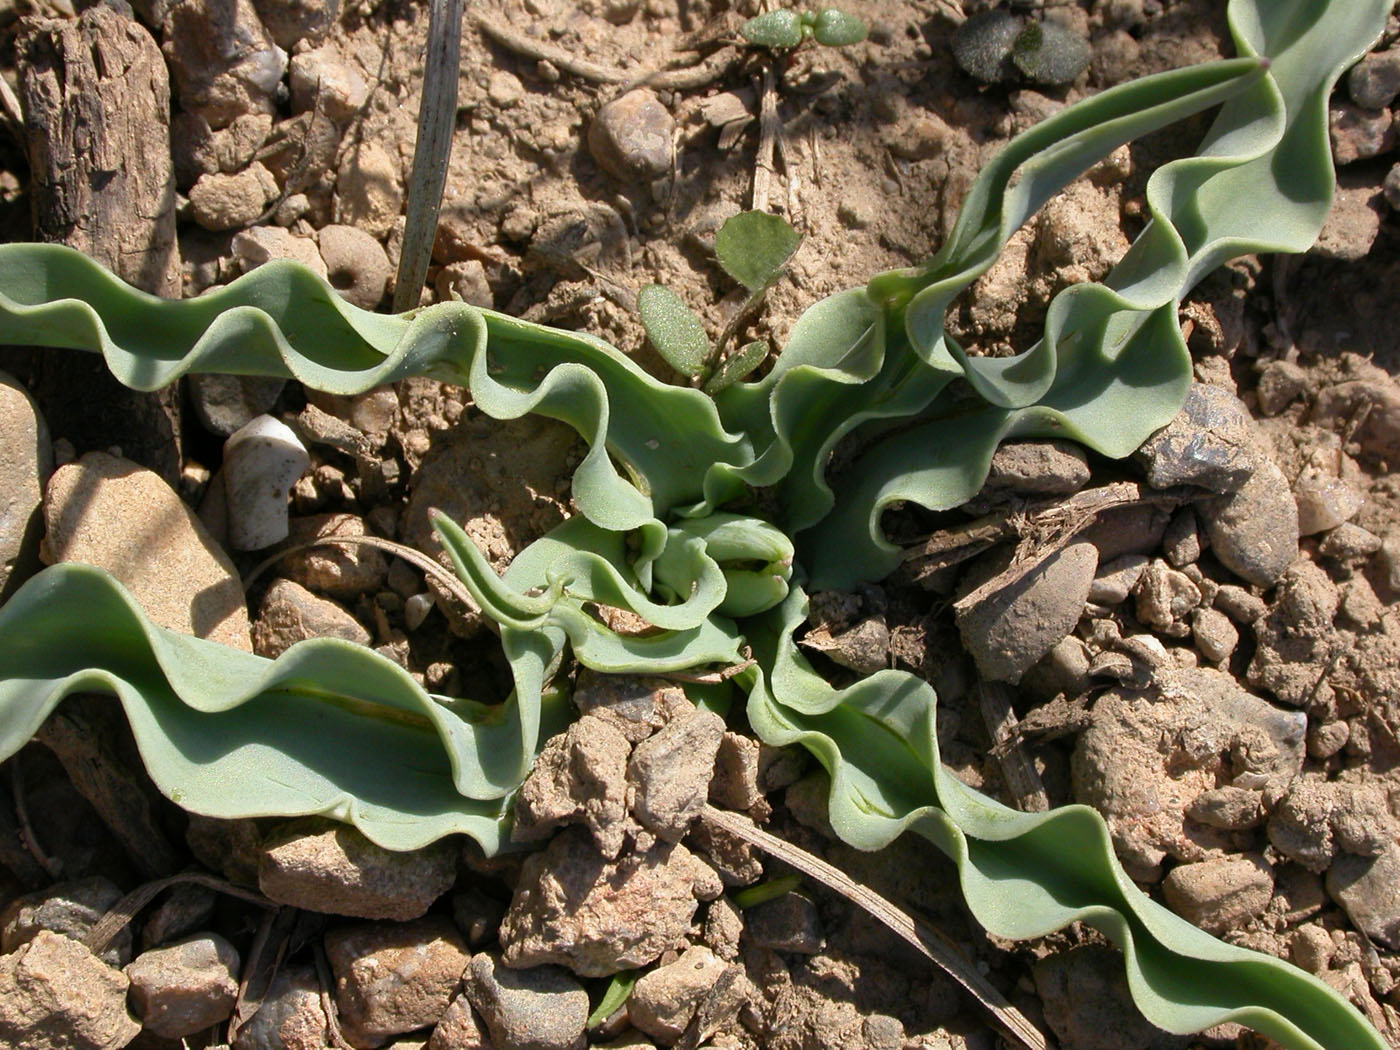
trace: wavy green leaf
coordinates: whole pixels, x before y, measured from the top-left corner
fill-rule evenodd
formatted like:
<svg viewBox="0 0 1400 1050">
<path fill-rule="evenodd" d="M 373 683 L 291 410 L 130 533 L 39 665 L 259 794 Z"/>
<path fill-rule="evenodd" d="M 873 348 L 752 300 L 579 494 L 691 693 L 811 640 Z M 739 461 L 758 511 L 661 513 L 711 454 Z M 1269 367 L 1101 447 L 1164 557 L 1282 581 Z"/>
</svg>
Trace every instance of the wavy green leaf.
<svg viewBox="0 0 1400 1050">
<path fill-rule="evenodd" d="M 1148 1019 L 1171 1032 L 1190 1033 L 1229 1021 L 1247 1025 L 1296 1050 L 1385 1050 L 1387 1044 L 1350 1005 L 1326 983 L 1280 960 L 1222 943 L 1143 895 L 1118 864 L 1104 820 L 1089 807 L 1069 806 L 1045 814 L 1014 811 L 963 784 L 940 764 L 936 728 L 936 698 L 930 686 L 911 674 L 884 670 L 846 689 L 834 689 L 808 665 L 790 636 L 806 619 L 805 594 L 795 588 L 785 604 L 750 631 L 758 666 L 767 669 L 751 689 L 747 712 L 751 725 L 771 745 L 799 744 L 816 755 L 831 776 L 828 814 L 840 838 L 861 849 L 881 849 L 907 830 L 926 838 L 955 861 L 965 899 L 980 924 L 997 936 L 1020 939 L 1042 936 L 1076 921 L 1091 924 L 1123 947 L 1132 997 Z"/>
<path fill-rule="evenodd" d="M 932 690 L 913 677 L 886 671 L 839 691 L 805 665 L 791 638 L 805 616 L 801 571 L 826 588 L 881 577 L 899 558 L 878 527 L 881 511 L 898 500 L 950 508 L 977 492 L 997 443 L 1013 435 L 1062 435 L 1120 457 L 1177 411 L 1191 370 L 1175 317 L 1180 298 L 1208 271 L 1241 252 L 1305 249 L 1318 232 L 1332 193 L 1326 98 L 1338 75 L 1382 29 L 1388 0 L 1230 0 L 1230 24 L 1243 57 L 1128 83 L 1073 105 L 1015 140 L 978 178 L 948 242 L 927 265 L 889 273 L 810 308 L 767 377 L 707 395 L 658 383 L 602 341 L 451 303 L 392 318 L 356 310 L 303 267 L 276 262 L 200 299 L 166 303 L 128 288 L 76 253 L 48 245 L 0 245 L 0 341 L 98 351 L 125 384 L 151 390 L 192 371 L 293 376 L 316 389 L 347 394 L 416 374 L 464 383 L 483 413 L 505 420 L 533 411 L 571 424 L 590 446 L 572 478 L 577 514 L 520 553 L 500 578 L 455 523 L 435 523 L 462 582 L 499 628 L 516 687 L 509 701 L 491 706 L 428 695 L 393 663 L 341 641 L 305 641 L 272 662 L 155 628 L 106 573 L 61 564 L 30 580 L 0 612 L 0 757 L 22 746 L 61 697 L 79 689 L 117 695 L 156 785 L 187 808 L 219 817 L 322 813 L 353 823 L 382 845 L 405 849 L 460 830 L 492 850 L 503 846 L 510 796 L 568 707 L 551 683 L 569 657 L 597 671 L 637 674 L 721 669 L 749 689 L 749 721 L 769 743 L 802 742 L 832 772 L 832 825 L 851 844 L 872 849 L 911 829 L 949 853 L 978 920 L 1003 936 L 1033 936 L 1078 920 L 1095 925 L 1124 946 L 1132 995 L 1154 1022 L 1180 1032 L 1239 1020 L 1298 1050 L 1381 1048 L 1381 1038 L 1329 988 L 1277 961 L 1223 945 L 1142 898 L 1115 863 L 1103 820 L 1080 806 L 1048 814 L 1018 814 L 963 786 L 938 764 Z M 1065 290 L 1049 305 L 1044 340 L 1016 358 L 972 356 L 942 330 L 947 307 L 992 265 L 1008 238 L 1054 193 L 1124 141 L 1223 102 L 1199 155 L 1159 169 L 1147 186 L 1151 222 L 1105 282 Z M 652 626 L 637 634 L 610 629 L 602 607 L 628 611 Z M 834 482 L 826 475 L 839 442 L 856 457 Z M 723 680 L 696 695 L 723 707 L 734 685 Z M 737 512 L 734 506 L 771 508 L 775 523 Z"/>
</svg>

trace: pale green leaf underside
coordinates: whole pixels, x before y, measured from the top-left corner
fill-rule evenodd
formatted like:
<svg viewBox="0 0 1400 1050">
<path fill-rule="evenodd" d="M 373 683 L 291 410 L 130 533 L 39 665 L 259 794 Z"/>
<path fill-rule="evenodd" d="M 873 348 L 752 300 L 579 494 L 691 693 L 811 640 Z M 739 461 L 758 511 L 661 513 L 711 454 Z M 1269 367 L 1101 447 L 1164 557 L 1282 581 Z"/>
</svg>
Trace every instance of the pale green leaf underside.
<svg viewBox="0 0 1400 1050">
<path fill-rule="evenodd" d="M 638 313 L 649 338 L 656 349 L 671 367 L 681 374 L 692 377 L 700 375 L 704 369 L 710 353 L 710 344 L 700 319 L 673 290 L 658 284 L 648 284 L 638 294 Z"/>
<path fill-rule="evenodd" d="M 1123 944 L 1134 998 L 1159 1026 L 1188 1032 L 1233 1018 L 1300 1050 L 1381 1050 L 1385 1043 L 1333 992 L 1282 963 L 1222 945 L 1146 901 L 1116 865 L 1102 821 L 1086 809 L 1019 815 L 960 785 L 937 763 L 933 691 L 912 677 L 882 672 L 845 691 L 833 690 L 804 667 L 790 639 L 803 614 L 800 591 L 781 601 L 797 563 L 822 587 L 882 578 L 897 555 L 878 530 L 879 513 L 897 499 L 948 508 L 977 492 L 996 444 L 1014 433 L 1071 436 L 1109 455 L 1124 455 L 1177 411 L 1190 374 L 1175 315 L 1180 296 L 1220 261 L 1250 251 L 1305 249 L 1315 236 L 1332 195 L 1325 106 L 1331 83 L 1382 29 L 1388 0 L 1231 0 L 1231 23 L 1244 58 L 1131 83 L 1078 103 L 1022 136 L 977 181 L 948 244 L 924 267 L 892 273 L 812 306 L 766 378 L 708 395 L 655 382 L 607 344 L 454 303 L 391 318 L 353 309 L 304 268 L 276 262 L 200 299 L 166 303 L 133 291 L 76 253 L 48 245 L 0 245 L 0 341 L 100 351 L 123 383 L 154 390 L 189 372 L 289 375 L 316 389 L 347 394 L 416 374 L 464 383 L 483 412 L 502 420 L 535 411 L 572 425 L 590 446 L 572 479 L 578 515 L 522 552 L 500 580 L 452 523 L 439 524 L 460 577 L 500 626 L 516 694 L 497 707 L 429 696 L 389 660 L 340 642 L 304 642 L 273 662 L 154 628 L 110 577 L 84 566 L 56 566 L 28 582 L 0 612 L 0 757 L 21 747 L 60 697 L 77 689 L 118 695 L 156 784 L 187 808 L 217 816 L 324 813 L 355 824 L 381 844 L 404 849 L 455 831 L 501 847 L 509 797 L 568 705 L 547 687 L 565 652 L 599 671 L 652 672 L 738 665 L 750 643 L 759 663 L 744 675 L 752 724 L 770 743 L 801 741 L 833 772 L 832 822 L 848 842 L 873 848 L 908 827 L 950 853 L 977 919 L 1005 936 L 1031 936 L 1082 918 Z M 1201 155 L 1163 167 L 1148 185 L 1152 222 L 1105 284 L 1071 288 L 1051 304 L 1044 341 L 1015 359 L 971 357 L 942 331 L 946 307 L 992 264 L 1007 239 L 1053 193 L 1123 141 L 1223 101 Z M 771 488 L 785 534 L 761 522 L 711 516 L 756 487 Z M 879 437 L 833 487 L 826 465 L 837 441 L 879 426 Z M 654 635 L 616 635 L 595 616 L 594 603 L 629 609 L 659 626 Z M 950 396 L 954 378 L 976 395 Z"/>
</svg>

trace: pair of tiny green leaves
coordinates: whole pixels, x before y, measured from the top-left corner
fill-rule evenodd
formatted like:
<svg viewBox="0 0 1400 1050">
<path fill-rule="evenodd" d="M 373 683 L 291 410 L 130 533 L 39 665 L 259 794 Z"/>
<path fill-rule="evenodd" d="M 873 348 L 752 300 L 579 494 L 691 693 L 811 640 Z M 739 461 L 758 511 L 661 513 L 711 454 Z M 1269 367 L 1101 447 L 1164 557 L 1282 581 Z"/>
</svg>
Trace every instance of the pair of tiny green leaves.
<svg viewBox="0 0 1400 1050">
<path fill-rule="evenodd" d="M 705 393 L 714 395 L 746 377 L 760 365 L 769 352 L 766 341 L 752 341 L 717 364 L 715 359 L 722 355 L 732 324 L 713 346 L 698 315 L 673 291 L 660 284 L 648 284 L 638 295 L 638 312 L 650 340 L 664 360 L 679 373 L 700 382 Z M 753 309 L 781 275 L 802 241 L 802 236 L 780 216 L 752 210 L 730 217 L 716 234 L 715 249 L 717 260 L 726 273 L 750 292 L 734 318 L 739 319 Z"/>
<path fill-rule="evenodd" d="M 859 18 L 834 8 L 828 8 L 817 12 L 782 9 L 760 15 L 746 22 L 738 32 L 751 44 L 777 50 L 785 50 L 795 48 L 809 39 L 826 46 L 839 47 L 858 43 L 866 39 L 868 32 L 866 24 Z"/>
<path fill-rule="evenodd" d="M 1065 26 L 1050 20 L 1024 19 L 1008 11 L 997 9 L 972 16 L 958 28 L 954 41 L 954 58 L 966 73 L 987 84 L 1016 80 L 1018 73 L 1033 83 L 1046 86 L 1062 86 L 1075 80 L 1091 63 L 1092 51 L 1087 41 Z"/>
</svg>

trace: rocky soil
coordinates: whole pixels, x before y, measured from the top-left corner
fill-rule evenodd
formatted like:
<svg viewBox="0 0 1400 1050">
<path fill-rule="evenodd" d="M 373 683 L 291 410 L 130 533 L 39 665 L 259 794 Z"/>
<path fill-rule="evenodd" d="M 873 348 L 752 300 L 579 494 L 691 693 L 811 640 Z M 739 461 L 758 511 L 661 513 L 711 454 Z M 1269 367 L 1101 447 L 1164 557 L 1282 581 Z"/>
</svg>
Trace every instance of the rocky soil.
<svg viewBox="0 0 1400 1050">
<path fill-rule="evenodd" d="M 1182 416 L 1123 464 L 1050 442 L 1003 448 L 984 492 L 959 513 L 890 521 L 924 555 L 882 586 L 817 596 L 806 648 L 835 678 L 903 666 L 937 686 L 944 760 L 966 781 L 1025 809 L 1086 802 L 1106 815 L 1122 863 L 1145 890 L 1207 931 L 1297 963 L 1343 991 L 1400 1047 L 1400 487 L 1400 106 L 1400 24 L 1344 82 L 1331 106 L 1340 193 L 1320 245 L 1301 259 L 1244 258 L 1209 278 L 1182 308 L 1197 377 Z M 395 855 L 323 820 L 218 822 L 184 814 L 146 782 L 123 722 L 104 699 L 73 698 L 0 776 L 0 1045 L 32 1048 L 518 1050 L 689 1048 L 992 1050 L 1002 1038 L 959 987 L 847 901 L 807 881 L 760 903 L 744 892 L 789 870 L 695 818 L 708 799 L 819 855 L 944 930 L 1001 992 L 1066 1050 L 1265 1046 L 1244 1031 L 1173 1038 L 1137 1018 L 1112 949 L 1081 928 L 1032 944 L 991 943 L 961 908 L 948 863 L 910 842 L 867 855 L 836 842 L 825 820 L 823 773 L 692 704 L 674 683 L 578 675 L 579 721 L 548 745 L 517 803 L 517 852 L 491 860 L 461 841 Z M 952 60 L 959 5 L 945 0 L 850 0 L 872 28 L 867 44 L 801 51 L 769 86 L 732 31 L 753 9 L 702 0 L 482 0 L 464 22 L 457 127 L 425 303 L 452 298 L 603 336 L 667 379 L 634 314 L 637 288 L 657 280 L 680 293 L 717 333 L 744 297 L 713 260 L 715 229 L 755 201 L 785 215 L 807 238 L 750 334 L 778 346 L 806 304 L 936 249 L 978 167 L 1010 136 L 1087 92 L 1225 52 L 1223 5 L 1205 0 L 1081 0 L 1049 12 L 1092 48 L 1090 66 L 1065 88 L 978 84 Z M 0 594 L 49 561 L 89 561 L 117 574 L 161 624 L 272 657 L 303 638 L 331 635 L 378 648 L 438 693 L 501 700 L 510 681 L 481 620 L 408 563 L 363 547 L 289 554 L 245 594 L 239 578 L 272 551 L 323 535 L 376 535 L 432 552 L 429 507 L 461 520 L 497 566 L 570 513 L 567 477 L 580 452 L 571 431 L 545 420 L 486 420 L 461 390 L 421 379 L 344 400 L 269 381 L 201 379 L 139 410 L 32 350 L 0 352 Z M 111 0 L 83 23 L 122 52 L 156 102 L 168 77 L 168 148 L 121 159 L 116 179 L 131 198 L 171 182 L 137 218 L 163 255 L 109 247 L 150 290 L 193 297 L 273 258 L 305 261 L 360 306 L 387 308 L 398 258 L 428 22 L 426 4 L 381 0 Z M 1141 227 L 1146 175 L 1200 134 L 1196 122 L 1116 153 L 1033 220 L 951 320 L 960 337 L 987 354 L 1023 347 L 1055 290 L 1103 274 Z M 53 205 L 49 139 L 32 124 L 51 78 L 79 74 L 35 57 L 75 25 L 72 0 L 0 0 L 0 69 L 13 100 L 0 127 L 0 236 L 101 243 L 104 225 Z M 591 1017 L 617 973 L 638 978 L 625 1007 Z M 764 158 L 758 116 L 766 100 L 781 124 L 781 148 Z M 625 83 L 661 66 L 679 71 L 653 90 Z"/>
</svg>

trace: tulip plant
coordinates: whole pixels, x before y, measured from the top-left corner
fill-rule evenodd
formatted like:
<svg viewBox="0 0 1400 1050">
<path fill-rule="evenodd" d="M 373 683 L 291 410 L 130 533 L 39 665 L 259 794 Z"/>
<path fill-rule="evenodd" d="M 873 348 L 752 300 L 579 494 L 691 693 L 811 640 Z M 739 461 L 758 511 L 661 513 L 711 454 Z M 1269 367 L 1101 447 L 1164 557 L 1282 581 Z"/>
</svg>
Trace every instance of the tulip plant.
<svg viewBox="0 0 1400 1050">
<path fill-rule="evenodd" d="M 932 259 L 819 301 L 802 315 L 767 375 L 709 391 L 658 383 L 606 342 L 453 302 L 390 317 L 353 308 L 305 267 L 276 261 L 196 300 L 164 301 L 133 290 L 72 249 L 31 243 L 0 246 L 0 342 L 99 351 L 121 382 L 150 391 L 194 372 L 293 377 L 313 389 L 347 395 L 415 375 L 462 384 L 483 413 L 503 421 L 533 412 L 570 424 L 589 445 L 572 478 L 573 516 L 522 551 L 499 578 L 458 525 L 439 515 L 436 526 L 462 582 L 498 629 L 515 690 L 501 705 L 429 694 L 392 661 L 342 640 L 309 639 L 272 661 L 157 627 L 110 575 L 82 564 L 57 564 L 29 580 L 0 611 L 0 759 L 22 748 L 65 694 L 112 693 L 124 707 L 150 775 L 163 793 L 192 812 L 223 818 L 321 814 L 352 824 L 385 848 L 409 849 L 461 832 L 492 852 L 507 846 L 512 799 L 545 740 L 570 721 L 569 670 L 711 678 L 710 692 L 744 699 L 751 728 L 769 744 L 805 746 L 829 772 L 831 826 L 850 845 L 875 850 L 908 831 L 952 857 L 972 915 L 999 937 L 1033 938 L 1077 921 L 1097 927 L 1122 947 L 1132 996 L 1149 1020 L 1178 1033 L 1239 1021 L 1296 1050 L 1385 1050 L 1385 1041 L 1330 987 L 1281 961 L 1219 942 L 1148 899 L 1119 868 L 1102 818 L 1082 805 L 1036 814 L 1015 811 L 960 783 L 938 761 L 935 692 L 918 677 L 889 669 L 837 689 L 805 661 L 793 639 L 805 622 L 808 592 L 882 580 L 902 557 L 880 528 L 882 511 L 901 501 L 936 510 L 957 507 L 979 491 L 998 443 L 1009 437 L 1068 437 L 1106 456 L 1124 457 L 1179 411 L 1192 371 L 1176 314 L 1182 297 L 1208 272 L 1242 253 L 1306 251 L 1318 235 L 1334 191 L 1326 109 L 1333 84 L 1382 32 L 1391 0 L 1229 0 L 1229 22 L 1239 56 L 1124 83 L 1070 106 L 1014 139 L 980 174 L 947 241 Z M 1146 190 L 1150 222 L 1104 282 L 1070 286 L 1050 303 L 1042 340 L 1013 358 L 972 357 L 943 327 L 948 306 L 994 263 L 1009 237 L 1060 189 L 1125 142 L 1212 107 L 1219 111 L 1198 152 L 1155 170 Z M 598 614 L 598 606 L 628 610 L 652 629 L 618 634 Z M 863 452 L 833 471 L 832 450 L 852 437 Z"/>
</svg>

